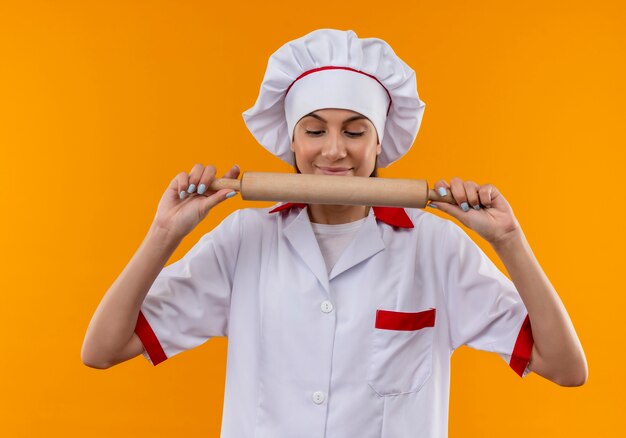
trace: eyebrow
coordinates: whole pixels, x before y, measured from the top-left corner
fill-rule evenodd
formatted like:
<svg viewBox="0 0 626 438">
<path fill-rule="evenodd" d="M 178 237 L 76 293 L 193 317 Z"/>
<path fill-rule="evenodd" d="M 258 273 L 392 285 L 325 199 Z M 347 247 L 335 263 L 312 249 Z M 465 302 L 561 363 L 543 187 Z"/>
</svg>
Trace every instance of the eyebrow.
<svg viewBox="0 0 626 438">
<path fill-rule="evenodd" d="M 342 123 L 345 124 L 352 121 L 357 120 L 363 119 L 367 119 L 368 118 L 362 115 L 357 115 L 349 118 L 343 121 Z M 303 116 L 306 117 L 312 117 L 321 121 L 325 123 L 328 121 L 324 119 L 318 115 L 313 112 Z"/>
</svg>

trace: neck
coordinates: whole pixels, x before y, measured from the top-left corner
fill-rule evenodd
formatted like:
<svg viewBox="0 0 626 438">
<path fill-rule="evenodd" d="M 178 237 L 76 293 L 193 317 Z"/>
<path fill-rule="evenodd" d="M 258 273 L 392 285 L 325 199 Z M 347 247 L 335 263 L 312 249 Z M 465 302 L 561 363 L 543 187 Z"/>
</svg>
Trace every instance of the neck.
<svg viewBox="0 0 626 438">
<path fill-rule="evenodd" d="M 308 207 L 308 214 L 311 222 L 316 223 L 333 225 L 353 222 L 369 216 L 370 206 L 338 205 L 309 204 Z"/>
</svg>

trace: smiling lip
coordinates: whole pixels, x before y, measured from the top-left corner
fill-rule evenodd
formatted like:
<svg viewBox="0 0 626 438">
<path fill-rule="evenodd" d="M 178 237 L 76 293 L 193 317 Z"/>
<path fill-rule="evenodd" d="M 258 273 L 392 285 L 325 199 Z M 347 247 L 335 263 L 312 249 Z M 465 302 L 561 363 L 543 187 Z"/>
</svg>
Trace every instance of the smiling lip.
<svg viewBox="0 0 626 438">
<path fill-rule="evenodd" d="M 333 175 L 340 175 L 348 173 L 351 169 L 352 168 L 342 168 L 336 167 L 338 168 L 324 167 L 318 167 L 323 173 Z"/>
</svg>

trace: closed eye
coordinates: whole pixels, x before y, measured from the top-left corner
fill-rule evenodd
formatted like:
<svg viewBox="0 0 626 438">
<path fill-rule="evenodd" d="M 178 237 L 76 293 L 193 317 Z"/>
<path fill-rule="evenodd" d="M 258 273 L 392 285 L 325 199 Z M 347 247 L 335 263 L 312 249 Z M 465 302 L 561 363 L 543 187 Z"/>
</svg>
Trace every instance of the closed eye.
<svg viewBox="0 0 626 438">
<path fill-rule="evenodd" d="M 351 136 L 356 137 L 362 136 L 365 132 L 353 132 L 345 131 L 346 134 Z M 306 130 L 305 133 L 311 135 L 316 136 L 321 134 L 325 131 L 310 131 Z"/>
</svg>

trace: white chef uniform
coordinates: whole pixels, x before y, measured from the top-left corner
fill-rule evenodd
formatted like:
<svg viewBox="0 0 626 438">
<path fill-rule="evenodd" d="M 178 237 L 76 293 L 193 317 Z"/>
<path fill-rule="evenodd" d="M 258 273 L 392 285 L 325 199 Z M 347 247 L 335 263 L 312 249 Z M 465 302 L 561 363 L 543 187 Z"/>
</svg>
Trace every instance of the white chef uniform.
<svg viewBox="0 0 626 438">
<path fill-rule="evenodd" d="M 499 354 L 519 376 L 526 376 L 533 342 L 527 311 L 512 282 L 500 271 L 462 229 L 454 223 L 419 209 L 374 207 L 328 274 L 304 204 L 287 203 L 273 208 L 249 208 L 235 211 L 202 238 L 182 259 L 163 268 L 141 306 L 136 332 L 145 346 L 145 357 L 155 365 L 181 352 L 197 346 L 214 336 L 227 336 L 229 345 L 221 437 L 226 438 L 348 438 L 400 438 L 405 437 L 438 438 L 447 436 L 451 352 L 463 345 Z"/>
</svg>

